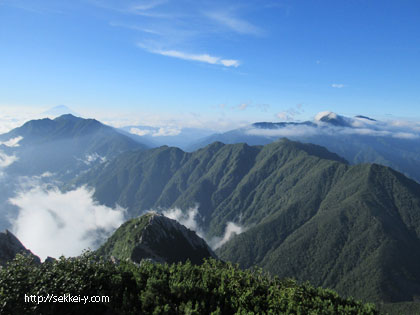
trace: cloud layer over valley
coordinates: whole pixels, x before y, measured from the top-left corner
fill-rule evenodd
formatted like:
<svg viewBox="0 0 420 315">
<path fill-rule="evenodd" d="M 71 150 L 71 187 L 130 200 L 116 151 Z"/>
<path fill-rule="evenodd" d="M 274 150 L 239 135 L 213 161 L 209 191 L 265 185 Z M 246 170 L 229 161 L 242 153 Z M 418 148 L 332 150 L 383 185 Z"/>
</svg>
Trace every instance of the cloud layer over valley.
<svg viewBox="0 0 420 315">
<path fill-rule="evenodd" d="M 99 204 L 92 199 L 94 191 L 85 187 L 81 187 L 71 191 L 62 192 L 56 187 L 47 187 L 39 185 L 21 190 L 15 197 L 8 199 L 10 203 L 19 208 L 18 216 L 12 221 L 12 230 L 22 243 L 35 254 L 44 259 L 48 256 L 57 257 L 62 255 L 69 256 L 77 256 L 85 249 L 95 249 L 104 239 L 124 222 L 125 211 L 120 206 L 113 209 Z"/>
<path fill-rule="evenodd" d="M 199 236 L 206 240 L 209 246 L 214 250 L 220 247 L 228 241 L 235 235 L 238 235 L 245 231 L 245 229 L 236 223 L 232 222 L 227 222 L 223 236 L 220 237 L 206 238 L 205 233 L 203 229 L 200 225 L 198 221 L 199 212 L 198 211 L 198 204 L 193 208 L 189 208 L 188 210 L 184 211 L 178 208 L 169 209 L 162 212 L 163 215 L 178 222 L 191 230 L 195 231 Z"/>
</svg>

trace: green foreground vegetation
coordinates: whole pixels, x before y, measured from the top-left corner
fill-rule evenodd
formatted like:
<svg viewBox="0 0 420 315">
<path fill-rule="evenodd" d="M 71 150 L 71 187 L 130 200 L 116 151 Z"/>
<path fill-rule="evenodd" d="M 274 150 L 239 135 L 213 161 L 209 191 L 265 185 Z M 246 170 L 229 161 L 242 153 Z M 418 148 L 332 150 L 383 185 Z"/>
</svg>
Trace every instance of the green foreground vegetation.
<svg viewBox="0 0 420 315">
<path fill-rule="evenodd" d="M 329 314 L 378 314 L 374 304 L 363 304 L 352 299 L 343 299 L 335 291 L 312 287 L 307 283 L 300 285 L 294 281 L 268 277 L 259 269 L 244 271 L 231 264 L 211 259 L 198 266 L 188 262 L 168 265 L 142 261 L 141 265 L 130 262 L 113 263 L 99 258 L 88 252 L 77 258 L 61 258 L 57 261 L 35 264 L 31 262 L 32 258 L 19 255 L 5 268 L 0 270 L 0 314 L 175 314 Z M 109 303 L 38 303 L 25 303 L 25 295 L 45 296 L 53 294 L 57 296 L 68 294 L 72 296 L 110 296 Z"/>
</svg>

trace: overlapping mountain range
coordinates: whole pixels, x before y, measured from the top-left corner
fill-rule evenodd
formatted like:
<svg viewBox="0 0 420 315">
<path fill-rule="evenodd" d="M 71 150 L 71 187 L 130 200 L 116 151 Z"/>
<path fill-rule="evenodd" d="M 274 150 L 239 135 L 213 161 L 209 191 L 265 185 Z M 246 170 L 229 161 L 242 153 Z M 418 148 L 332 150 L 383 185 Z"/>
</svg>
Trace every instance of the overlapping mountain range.
<svg viewBox="0 0 420 315">
<path fill-rule="evenodd" d="M 416 302 L 420 293 L 420 185 L 416 182 L 418 142 L 417 134 L 387 129 L 368 117 L 349 119 L 330 113 L 317 116 L 317 122 L 293 123 L 259 123 L 252 126 L 253 130 L 262 130 L 271 136 L 249 133 L 249 128 L 218 135 L 225 143 L 215 141 L 192 152 L 166 146 L 151 149 L 116 131 L 93 120 L 86 120 L 67 115 L 51 120 L 33 121 L 0 137 L 4 154 L 19 157 L 3 170 L 12 174 L 55 172 L 61 176 L 63 190 L 85 185 L 95 189 L 94 198 L 98 203 L 111 207 L 118 205 L 127 209 L 127 218 L 135 218 L 151 210 L 164 213 L 174 208 L 186 214 L 190 213 L 190 227 L 207 240 L 221 259 L 237 262 L 243 269 L 258 265 L 273 275 L 296 278 L 300 281 L 309 281 L 314 285 L 335 289 L 341 294 L 376 302 Z M 108 240 L 106 256 L 120 251 L 129 233 L 128 226 L 142 223 L 129 224 Z M 301 135 L 300 142 L 277 136 L 288 130 L 295 133 L 299 128 L 312 128 L 317 133 Z M 82 163 L 85 168 L 78 168 L 79 160 L 93 154 L 103 158 L 94 163 Z M 376 134 L 366 134 L 367 124 L 370 130 L 376 130 Z M 236 233 L 227 233 L 231 226 Z M 13 147 L 12 138 L 19 145 Z"/>
</svg>

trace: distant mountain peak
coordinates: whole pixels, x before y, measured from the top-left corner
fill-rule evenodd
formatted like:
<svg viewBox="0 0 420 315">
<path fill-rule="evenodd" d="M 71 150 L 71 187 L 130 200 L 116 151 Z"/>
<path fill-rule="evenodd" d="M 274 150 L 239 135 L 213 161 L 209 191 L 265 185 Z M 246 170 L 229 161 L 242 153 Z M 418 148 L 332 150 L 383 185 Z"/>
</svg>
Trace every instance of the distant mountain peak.
<svg viewBox="0 0 420 315">
<path fill-rule="evenodd" d="M 315 116 L 315 120 L 320 121 L 322 121 L 326 119 L 337 119 L 338 115 L 336 113 L 329 111 L 324 111 L 317 113 Z"/>
<path fill-rule="evenodd" d="M 64 114 L 59 116 L 54 119 L 55 121 L 64 120 L 82 120 L 83 118 L 78 117 L 72 114 Z"/>
<path fill-rule="evenodd" d="M 355 118 L 363 119 L 371 121 L 378 121 L 376 120 L 366 116 L 360 115 L 356 115 Z"/>
<path fill-rule="evenodd" d="M 60 116 L 67 114 L 70 114 L 74 116 L 81 116 L 75 112 L 68 107 L 64 105 L 58 105 L 48 110 L 43 112 L 42 115 L 54 118 Z"/>
<path fill-rule="evenodd" d="M 351 125 L 346 117 L 342 116 L 330 111 L 322 111 L 324 112 L 320 112 L 314 117 L 315 121 L 332 124 L 332 125 L 337 126 L 346 127 L 350 127 Z"/>
</svg>

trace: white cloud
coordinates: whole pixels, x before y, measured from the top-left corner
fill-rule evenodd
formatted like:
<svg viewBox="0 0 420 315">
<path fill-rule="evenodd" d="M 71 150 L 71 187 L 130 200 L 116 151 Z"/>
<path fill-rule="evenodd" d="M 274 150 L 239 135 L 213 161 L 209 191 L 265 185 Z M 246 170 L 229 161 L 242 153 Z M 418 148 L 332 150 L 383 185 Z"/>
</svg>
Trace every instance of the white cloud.
<svg viewBox="0 0 420 315">
<path fill-rule="evenodd" d="M 136 135 L 140 136 L 144 136 L 149 134 L 153 131 L 149 130 L 148 130 L 136 128 L 133 127 L 132 129 L 131 127 L 129 132 Z"/>
<path fill-rule="evenodd" d="M 331 83 L 331 87 L 335 88 L 339 88 L 340 89 L 345 87 L 347 85 L 337 83 L 333 83 L 332 85 Z"/>
<path fill-rule="evenodd" d="M 48 172 L 48 171 L 43 173 L 39 176 L 42 178 L 46 178 L 55 176 L 54 175 L 54 173 Z"/>
<path fill-rule="evenodd" d="M 210 241 L 210 245 L 214 250 L 220 247 L 230 240 L 234 235 L 238 235 L 244 232 L 244 230 L 245 229 L 233 222 L 227 222 L 226 228 L 223 236 L 219 238 L 214 238 Z"/>
<path fill-rule="evenodd" d="M 190 61 L 194 61 L 206 63 L 216 65 L 221 65 L 227 67 L 237 67 L 241 64 L 238 60 L 228 59 L 223 59 L 219 57 L 212 56 L 208 54 L 193 54 L 175 50 L 154 49 L 149 46 L 142 43 L 138 43 L 137 46 L 149 52 L 160 55 L 181 59 Z"/>
<path fill-rule="evenodd" d="M 162 127 L 158 129 L 158 131 L 152 134 L 153 137 L 164 136 L 175 136 L 180 134 L 181 133 L 181 129 L 174 127 Z"/>
<path fill-rule="evenodd" d="M 162 212 L 163 215 L 169 218 L 177 221 L 189 229 L 195 231 L 200 237 L 204 238 L 204 233 L 201 228 L 200 228 L 196 218 L 197 218 L 198 214 L 198 205 L 197 205 L 193 208 L 191 208 L 184 212 L 181 209 L 177 208 L 169 209 L 165 211 Z"/>
<path fill-rule="evenodd" d="M 23 190 L 8 201 L 19 208 L 19 213 L 17 217 L 12 223 L 12 230 L 22 243 L 34 253 L 44 259 L 48 256 L 57 257 L 62 255 L 69 256 L 77 256 L 85 249 L 94 247 L 124 222 L 124 210 L 118 206 L 114 209 L 101 205 L 93 200 L 93 190 L 82 187 L 66 192 L 61 192 L 57 187 L 48 189 L 37 185 L 28 190 Z"/>
<path fill-rule="evenodd" d="M 85 164 L 89 165 L 90 164 L 98 160 L 102 163 L 106 162 L 106 157 L 101 156 L 97 153 L 96 152 L 91 154 L 86 155 Z"/>
<path fill-rule="evenodd" d="M 330 111 L 324 111 L 317 113 L 314 118 L 316 121 L 320 121 L 322 118 L 327 116 L 331 119 L 337 119 L 337 114 L 334 113 Z"/>
<path fill-rule="evenodd" d="M 2 142 L 0 140 L 0 145 L 4 145 L 10 147 L 18 147 L 20 146 L 19 142 L 24 138 L 20 136 L 17 137 L 13 138 L 12 138 L 6 141 Z"/>
<path fill-rule="evenodd" d="M 9 166 L 14 163 L 14 162 L 18 160 L 18 157 L 14 155 L 8 155 L 3 152 L 0 151 L 0 169 L 3 168 L 5 168 Z"/>
<path fill-rule="evenodd" d="M 222 59 L 220 60 L 221 64 L 222 64 L 227 67 L 238 67 L 240 64 L 238 60 L 228 59 Z"/>
<path fill-rule="evenodd" d="M 107 161 L 106 157 L 101 156 L 97 153 L 96 152 L 91 154 L 86 154 L 84 158 L 83 159 L 79 158 L 76 158 L 77 160 L 82 162 L 87 165 L 89 165 L 96 161 L 98 161 L 101 163 L 103 163 Z"/>
<path fill-rule="evenodd" d="M 225 11 L 221 11 L 217 12 L 209 12 L 205 14 L 208 18 L 228 28 L 233 31 L 241 34 L 245 34 L 258 35 L 262 34 L 262 30 L 259 28 L 248 22 L 243 19 L 233 16 L 229 12 Z"/>
<path fill-rule="evenodd" d="M 311 126 L 305 125 L 289 125 L 273 129 L 249 128 L 245 130 L 245 134 L 269 137 L 300 137 L 305 136 L 330 135 L 360 135 L 380 137 L 389 137 L 401 139 L 420 139 L 420 131 L 417 124 L 402 124 L 400 121 L 396 126 L 395 122 L 381 122 L 364 119 L 352 118 L 344 117 L 328 111 L 318 113 L 315 117 L 315 121 L 318 125 Z M 328 123 L 317 123 L 323 116 L 328 116 L 333 119 L 339 117 L 347 122 L 350 127 L 345 127 L 329 125 Z"/>
<path fill-rule="evenodd" d="M 183 129 L 178 127 L 164 126 L 166 127 L 161 127 L 153 129 L 141 129 L 133 127 L 134 128 L 130 128 L 130 133 L 140 136 L 142 136 L 149 135 L 153 137 L 166 136 L 175 136 L 180 134 L 182 130 Z"/>
<path fill-rule="evenodd" d="M 193 208 L 191 208 L 186 211 L 185 212 L 178 208 L 175 208 L 163 211 L 162 214 L 167 217 L 177 221 L 181 224 L 190 229 L 196 232 L 200 237 L 204 238 L 209 246 L 213 249 L 217 249 L 231 239 L 234 235 L 238 235 L 245 231 L 245 229 L 236 223 L 232 222 L 227 222 L 225 230 L 223 236 L 219 237 L 214 237 L 211 239 L 206 238 L 203 230 L 198 223 L 197 218 L 199 215 L 198 210 L 199 206 L 197 205 Z"/>
</svg>

